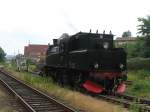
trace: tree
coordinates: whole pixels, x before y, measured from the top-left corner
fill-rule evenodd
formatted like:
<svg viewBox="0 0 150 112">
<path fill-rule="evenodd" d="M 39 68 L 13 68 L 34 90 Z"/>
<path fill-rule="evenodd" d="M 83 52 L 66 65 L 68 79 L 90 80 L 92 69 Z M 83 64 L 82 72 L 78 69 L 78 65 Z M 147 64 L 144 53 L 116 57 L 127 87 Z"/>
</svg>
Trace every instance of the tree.
<svg viewBox="0 0 150 112">
<path fill-rule="evenodd" d="M 123 31 L 122 37 L 131 37 L 132 36 L 130 31 L 129 30 L 124 32 Z"/>
<path fill-rule="evenodd" d="M 6 54 L 2 48 L 0 46 L 0 62 L 4 62 Z"/>
<path fill-rule="evenodd" d="M 129 43 L 123 44 L 117 47 L 125 48 L 124 49 L 127 53 L 127 58 L 134 58 L 139 56 L 139 52 L 140 52 L 138 48 L 139 47 L 141 43 L 139 44 L 138 40 L 137 42 L 133 43 Z"/>
<path fill-rule="evenodd" d="M 150 16 L 145 17 L 147 18 L 138 18 L 138 21 L 142 24 L 138 25 L 138 33 L 143 35 L 145 37 L 150 37 Z"/>
<path fill-rule="evenodd" d="M 143 41 L 143 46 L 140 48 L 143 49 L 139 51 L 142 51 L 142 57 L 147 57 L 145 58 L 150 57 L 150 16 L 145 17 L 147 18 L 138 18 L 138 20 L 140 23 L 141 24 L 137 26 L 138 28 L 138 33 L 142 35 L 141 37 L 144 42 Z"/>
</svg>

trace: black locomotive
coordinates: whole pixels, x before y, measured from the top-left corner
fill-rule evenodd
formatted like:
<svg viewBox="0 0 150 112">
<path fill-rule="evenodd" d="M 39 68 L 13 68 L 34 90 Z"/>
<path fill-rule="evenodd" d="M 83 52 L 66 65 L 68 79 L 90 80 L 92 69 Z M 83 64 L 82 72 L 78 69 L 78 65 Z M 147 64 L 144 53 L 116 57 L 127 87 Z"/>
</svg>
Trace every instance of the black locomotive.
<svg viewBox="0 0 150 112">
<path fill-rule="evenodd" d="M 76 34 L 71 36 L 67 35 L 69 34 L 64 34 L 58 39 L 53 39 L 53 45 L 49 45 L 49 47 L 46 54 L 45 64 L 43 69 L 42 69 L 45 75 L 50 75 L 54 81 L 59 83 L 61 85 L 69 85 L 75 87 L 82 87 L 89 91 L 93 93 L 111 92 L 115 91 L 113 92 L 123 93 L 125 90 L 126 86 L 123 82 L 127 80 L 126 56 L 126 52 L 121 48 L 115 48 L 114 45 L 113 36 L 110 31 L 110 34 L 104 34 L 106 33 L 101 34 L 97 33 L 90 33 L 80 32 Z"/>
</svg>

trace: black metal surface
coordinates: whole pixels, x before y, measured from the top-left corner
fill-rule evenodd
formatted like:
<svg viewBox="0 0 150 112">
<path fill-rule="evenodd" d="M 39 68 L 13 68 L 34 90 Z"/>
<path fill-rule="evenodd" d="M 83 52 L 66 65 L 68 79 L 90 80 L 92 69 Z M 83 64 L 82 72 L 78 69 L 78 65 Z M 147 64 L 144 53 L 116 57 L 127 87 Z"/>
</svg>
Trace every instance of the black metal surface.
<svg viewBox="0 0 150 112">
<path fill-rule="evenodd" d="M 52 66 L 60 68 L 65 67 L 63 68 L 70 69 L 78 69 L 86 71 L 93 68 L 94 63 L 96 62 L 100 65 L 102 65 L 97 69 L 104 70 L 120 70 L 119 65 L 120 63 L 124 64 L 124 70 L 126 70 L 126 54 L 124 50 L 120 48 L 115 48 L 113 45 L 113 35 L 111 34 L 107 34 L 89 33 L 80 32 L 76 34 L 71 36 L 63 36 L 58 39 L 57 44 L 54 41 L 54 45 L 50 45 L 47 51 L 46 58 L 46 62 L 45 62 L 47 66 Z M 105 49 L 104 47 L 104 43 L 108 43 L 108 49 Z"/>
<path fill-rule="evenodd" d="M 6 73 L 5 73 L 1 71 L 0 72 L 0 81 L 3 82 L 4 85 L 7 86 L 8 89 L 15 94 L 16 97 L 20 99 L 21 103 L 29 110 L 27 111 L 36 112 L 74 112 L 76 111 L 68 107 L 63 104 L 62 104 L 55 100 L 56 99 L 51 98 L 43 93 L 42 93 L 37 90 L 33 89 L 26 85 L 22 83 L 16 79 L 12 77 Z"/>
</svg>

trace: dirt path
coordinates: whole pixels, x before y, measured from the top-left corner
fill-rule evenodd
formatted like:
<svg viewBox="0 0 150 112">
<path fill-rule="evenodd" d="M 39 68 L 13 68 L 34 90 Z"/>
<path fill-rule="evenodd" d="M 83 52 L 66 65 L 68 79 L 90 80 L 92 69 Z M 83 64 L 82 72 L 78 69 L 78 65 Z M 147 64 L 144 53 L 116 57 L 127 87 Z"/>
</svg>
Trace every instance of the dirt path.
<svg viewBox="0 0 150 112">
<path fill-rule="evenodd" d="M 0 82 L 0 112 L 25 112 L 25 111 L 21 105 L 16 101 L 18 100 L 14 100 L 16 99 L 12 96 L 10 94 L 6 89 L 7 88 L 4 88 L 1 84 Z"/>
</svg>

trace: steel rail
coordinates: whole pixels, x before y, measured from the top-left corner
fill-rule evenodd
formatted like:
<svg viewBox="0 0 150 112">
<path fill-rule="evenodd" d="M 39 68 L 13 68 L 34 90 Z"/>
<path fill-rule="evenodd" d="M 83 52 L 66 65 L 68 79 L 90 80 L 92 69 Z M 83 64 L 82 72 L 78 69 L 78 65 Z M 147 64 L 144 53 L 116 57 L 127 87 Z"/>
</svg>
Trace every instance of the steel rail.
<svg viewBox="0 0 150 112">
<path fill-rule="evenodd" d="M 6 87 L 13 93 L 28 111 L 33 112 L 77 112 L 76 110 L 71 108 L 51 97 L 40 91 L 36 89 L 31 87 L 28 85 L 17 79 L 9 73 L 3 70 L 0 70 L 0 80 L 5 86 Z"/>
<path fill-rule="evenodd" d="M 125 94 L 116 94 L 114 95 L 98 95 L 98 98 L 103 99 L 110 102 L 120 104 L 124 106 L 125 108 L 129 108 L 133 106 L 137 106 L 135 107 L 139 108 L 139 110 L 143 112 L 143 111 L 146 112 L 150 112 L 150 100 L 148 99 L 140 98 L 133 96 Z"/>
</svg>

